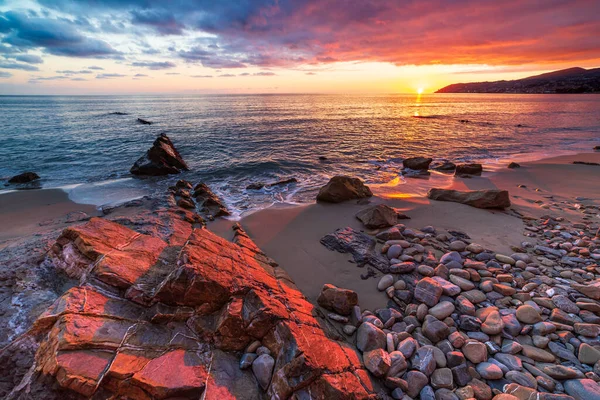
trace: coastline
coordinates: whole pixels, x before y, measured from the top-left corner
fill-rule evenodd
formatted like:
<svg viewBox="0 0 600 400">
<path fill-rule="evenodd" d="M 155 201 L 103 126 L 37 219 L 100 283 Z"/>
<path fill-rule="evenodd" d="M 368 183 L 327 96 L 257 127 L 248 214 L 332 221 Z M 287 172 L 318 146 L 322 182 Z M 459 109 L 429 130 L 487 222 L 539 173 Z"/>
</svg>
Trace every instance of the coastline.
<svg viewBox="0 0 600 400">
<path fill-rule="evenodd" d="M 579 211 L 560 202 L 576 203 L 578 197 L 587 198 L 579 203 L 600 205 L 600 186 L 588 184 L 595 177 L 600 176 L 600 166 L 572 165 L 572 161 L 600 162 L 600 153 L 584 153 L 558 156 L 522 164 L 521 168 L 512 170 L 508 168 L 468 179 L 450 177 L 445 187 L 458 190 L 505 189 L 510 192 L 512 205 L 508 211 L 483 210 L 456 203 L 432 201 L 421 195 L 401 192 L 395 199 L 392 193 L 386 197 L 376 196 L 371 199 L 370 204 L 384 204 L 397 208 L 412 218 L 400 221 L 410 228 L 420 229 L 431 224 L 443 229 L 460 231 L 468 234 L 474 242 L 507 254 L 512 253 L 511 246 L 518 246 L 528 239 L 521 216 L 535 218 L 548 214 L 560 216 L 577 223 L 583 217 Z M 324 283 L 329 283 L 356 291 L 362 306 L 373 309 L 381 306 L 385 294 L 372 291 L 373 284 L 371 279 L 363 280 L 359 276 L 367 271 L 349 262 L 350 256 L 327 250 L 319 241 L 323 236 L 346 226 L 361 230 L 364 226 L 353 216 L 366 206 L 352 201 L 340 204 L 329 204 L 315 203 L 296 206 L 290 205 L 277 205 L 246 215 L 239 222 L 256 244 L 280 264 L 288 273 L 309 300 L 315 302 Z M 222 219 L 209 223 L 209 229 L 228 240 L 233 221 Z M 420 182 L 417 178 L 397 187 L 409 189 L 412 181 Z"/>
</svg>

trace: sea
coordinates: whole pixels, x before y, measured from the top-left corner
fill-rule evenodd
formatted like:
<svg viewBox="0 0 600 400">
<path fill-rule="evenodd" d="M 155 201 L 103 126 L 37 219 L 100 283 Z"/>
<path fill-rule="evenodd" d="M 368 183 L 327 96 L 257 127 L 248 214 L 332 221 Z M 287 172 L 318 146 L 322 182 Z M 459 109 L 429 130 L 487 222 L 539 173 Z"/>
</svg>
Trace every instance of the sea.
<svg viewBox="0 0 600 400">
<path fill-rule="evenodd" d="M 63 188 L 74 201 L 102 206 L 115 204 L 164 191 L 165 187 L 181 179 L 208 184 L 226 203 L 236 218 L 277 203 L 291 204 L 312 202 L 319 188 L 333 175 L 342 174 L 360 177 L 377 193 L 401 192 L 409 187 L 424 191 L 439 179 L 453 179 L 448 175 L 434 173 L 427 179 L 408 178 L 401 174 L 403 158 L 415 156 L 432 157 L 435 161 L 482 162 L 490 173 L 504 167 L 508 161 L 536 160 L 556 155 L 590 151 L 600 143 L 600 95 L 437 94 L 415 95 L 353 95 L 283 94 L 241 95 L 47 96 L 0 96 L 0 182 L 24 171 L 35 171 L 43 178 L 31 187 Z M 133 177 L 128 170 L 162 132 L 168 135 L 190 167 L 189 171 L 176 176 L 145 178 Z M 255 189 L 246 188 L 254 182 L 271 183 L 294 177 L 298 182 Z M 15 186 L 0 186 L 0 193 L 15 190 Z M 137 118 L 152 121 L 151 125 L 139 124 Z"/>
</svg>

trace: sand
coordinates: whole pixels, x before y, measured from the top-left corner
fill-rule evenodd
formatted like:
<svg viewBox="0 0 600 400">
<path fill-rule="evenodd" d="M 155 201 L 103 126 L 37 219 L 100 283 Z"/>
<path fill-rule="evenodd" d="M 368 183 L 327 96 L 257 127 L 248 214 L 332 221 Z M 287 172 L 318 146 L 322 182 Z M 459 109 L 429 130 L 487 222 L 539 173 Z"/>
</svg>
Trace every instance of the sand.
<svg viewBox="0 0 600 400">
<path fill-rule="evenodd" d="M 387 191 L 385 197 L 373 197 L 370 204 L 384 203 L 402 210 L 412 219 L 400 221 L 409 227 L 419 229 L 431 224 L 438 229 L 455 230 L 467 233 L 473 241 L 498 252 L 512 254 L 511 246 L 517 246 L 528 239 L 524 234 L 524 225 L 519 215 L 538 217 L 547 214 L 562 216 L 572 221 L 578 221 L 583 216 L 575 209 L 570 209 L 559 202 L 600 204 L 600 166 L 572 165 L 572 161 L 600 162 L 600 153 L 556 157 L 522 164 L 522 168 L 514 169 L 503 168 L 493 173 L 484 173 L 482 177 L 467 179 L 448 177 L 431 179 L 433 186 L 443 183 L 443 187 L 465 190 L 492 188 L 506 189 L 510 192 L 513 205 L 508 211 L 482 210 L 455 203 L 431 201 L 422 195 L 414 194 L 426 192 L 427 181 L 409 179 L 406 184 L 397 186 L 394 191 Z M 377 278 L 362 280 L 360 276 L 367 271 L 350 262 L 351 256 L 330 251 L 320 244 L 319 239 L 336 229 L 348 226 L 363 230 L 362 224 L 353 216 L 365 206 L 352 201 L 342 204 L 313 204 L 301 206 L 278 205 L 246 216 L 240 222 L 257 245 L 282 266 L 311 301 L 315 301 L 323 285 L 327 283 L 354 290 L 358 293 L 361 308 L 376 309 L 386 305 L 386 296 L 375 289 Z M 224 237 L 231 238 L 231 221 L 219 220 L 210 224 L 209 228 Z M 550 209 L 542 208 L 543 203 L 549 205 Z M 587 199 L 575 201 L 578 196 Z"/>
<path fill-rule="evenodd" d="M 21 238 L 56 230 L 61 229 L 72 223 L 83 220 L 87 217 L 101 215 L 95 206 L 79 204 L 71 201 L 65 191 L 58 189 L 43 189 L 39 190 L 21 190 L 0 194 L 0 249 Z"/>
</svg>

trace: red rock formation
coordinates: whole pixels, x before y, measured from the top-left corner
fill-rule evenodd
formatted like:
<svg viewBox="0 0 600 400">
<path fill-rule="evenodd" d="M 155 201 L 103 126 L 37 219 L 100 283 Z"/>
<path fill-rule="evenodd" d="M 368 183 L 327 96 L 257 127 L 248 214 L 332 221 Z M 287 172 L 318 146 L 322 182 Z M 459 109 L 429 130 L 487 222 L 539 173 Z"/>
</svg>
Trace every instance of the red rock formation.
<svg viewBox="0 0 600 400">
<path fill-rule="evenodd" d="M 278 266 L 258 249 L 241 228 L 237 226 L 234 243 L 218 237 L 203 227 L 193 229 L 186 213 L 171 225 L 179 228 L 159 237 L 139 233 L 115 222 L 94 218 L 84 225 L 65 230 L 52 250 L 55 267 L 81 280 L 80 286 L 70 289 L 39 317 L 31 331 L 42 340 L 36 355 L 35 371 L 39 377 L 51 377 L 62 387 L 85 396 L 103 395 L 138 399 L 197 398 L 204 393 L 206 398 L 305 398 L 365 399 L 374 397 L 372 383 L 355 350 L 347 344 L 330 339 L 317 320 L 317 312 Z M 276 360 L 271 382 L 265 392 L 259 388 L 251 371 L 238 368 L 239 352 L 254 340 L 261 340 Z M 182 240 L 181 232 L 190 232 L 186 241 Z"/>
</svg>

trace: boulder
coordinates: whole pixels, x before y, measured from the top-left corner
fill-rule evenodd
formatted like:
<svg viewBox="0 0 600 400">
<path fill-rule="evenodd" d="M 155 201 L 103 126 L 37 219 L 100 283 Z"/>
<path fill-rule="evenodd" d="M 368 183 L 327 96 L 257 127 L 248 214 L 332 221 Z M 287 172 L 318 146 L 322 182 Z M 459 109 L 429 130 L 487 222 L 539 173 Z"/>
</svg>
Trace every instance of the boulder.
<svg viewBox="0 0 600 400">
<path fill-rule="evenodd" d="M 428 198 L 433 200 L 455 202 L 472 206 L 477 208 L 490 209 L 501 209 L 509 207 L 511 205 L 508 191 L 491 189 L 472 191 L 460 191 L 447 189 L 431 188 L 427 194 Z"/>
<path fill-rule="evenodd" d="M 333 203 L 338 203 L 349 200 L 371 197 L 373 195 L 369 187 L 364 185 L 364 184 L 360 179 L 347 176 L 333 176 L 327 184 L 320 189 L 317 197 L 317 201 Z"/>
<path fill-rule="evenodd" d="M 9 179 L 9 183 L 17 184 L 28 183 L 41 178 L 34 172 L 24 172 Z"/>
<path fill-rule="evenodd" d="M 456 166 L 455 175 L 479 175 L 482 173 L 483 169 L 482 165 L 477 163 L 472 163 L 470 164 L 460 164 Z"/>
<path fill-rule="evenodd" d="M 146 153 L 146 154 L 136 161 L 130 171 L 133 175 L 157 176 L 175 174 L 189 170 L 187 165 L 166 134 L 161 134 L 154 142 L 152 147 Z"/>
<path fill-rule="evenodd" d="M 266 354 L 261 354 L 252 364 L 252 370 L 258 382 L 263 390 L 267 389 L 271 381 L 275 360 L 270 355 Z"/>
<path fill-rule="evenodd" d="M 342 253 L 350 253 L 353 257 L 354 261 L 360 266 L 368 264 L 387 274 L 389 267 L 389 261 L 376 250 L 376 241 L 371 237 L 348 226 L 347 228 L 337 229 L 336 231 L 321 238 L 320 243 L 330 250 Z"/>
<path fill-rule="evenodd" d="M 230 214 L 226 207 L 218 196 L 205 184 L 201 182 L 194 187 L 193 196 L 198 204 L 201 214 L 210 219 L 212 219 L 223 216 L 229 216 Z"/>
<path fill-rule="evenodd" d="M 406 168 L 414 170 L 427 170 L 432 161 L 432 158 L 418 157 L 410 157 L 412 158 L 407 158 L 403 160 L 403 164 L 404 168 Z"/>
<path fill-rule="evenodd" d="M 522 167 L 520 166 L 521 165 L 515 162 L 512 162 L 508 164 L 508 168 L 510 169 L 514 169 Z"/>
<path fill-rule="evenodd" d="M 360 211 L 356 214 L 356 218 L 361 221 L 366 228 L 371 229 L 386 228 L 397 224 L 398 220 L 398 212 L 394 208 L 381 204 L 375 206 L 369 207 Z"/>
<path fill-rule="evenodd" d="M 385 375 L 388 371 L 390 369 L 391 363 L 390 357 L 388 353 L 382 349 L 374 349 L 363 354 L 363 359 L 365 367 L 376 377 L 381 377 Z"/>
<path fill-rule="evenodd" d="M 433 279 L 429 277 L 425 277 L 418 282 L 416 286 L 414 291 L 414 295 L 415 299 L 425 304 L 430 307 L 435 306 L 438 302 L 442 294 L 443 289 L 440 283 Z"/>
<path fill-rule="evenodd" d="M 439 163 L 431 167 L 431 169 L 439 171 L 454 171 L 456 168 L 456 164 L 452 162 L 446 161 L 447 162 Z"/>
<path fill-rule="evenodd" d="M 329 284 L 325 284 L 322 289 L 317 301 L 318 304 L 323 307 L 338 314 L 347 316 L 351 314 L 353 307 L 358 304 L 358 297 L 355 291 L 345 289 L 341 289 Z"/>
<path fill-rule="evenodd" d="M 600 385 L 592 379 L 581 379 L 577 380 L 576 379 L 572 380 L 567 380 L 564 384 L 565 391 L 576 400 L 600 400 Z"/>
</svg>

